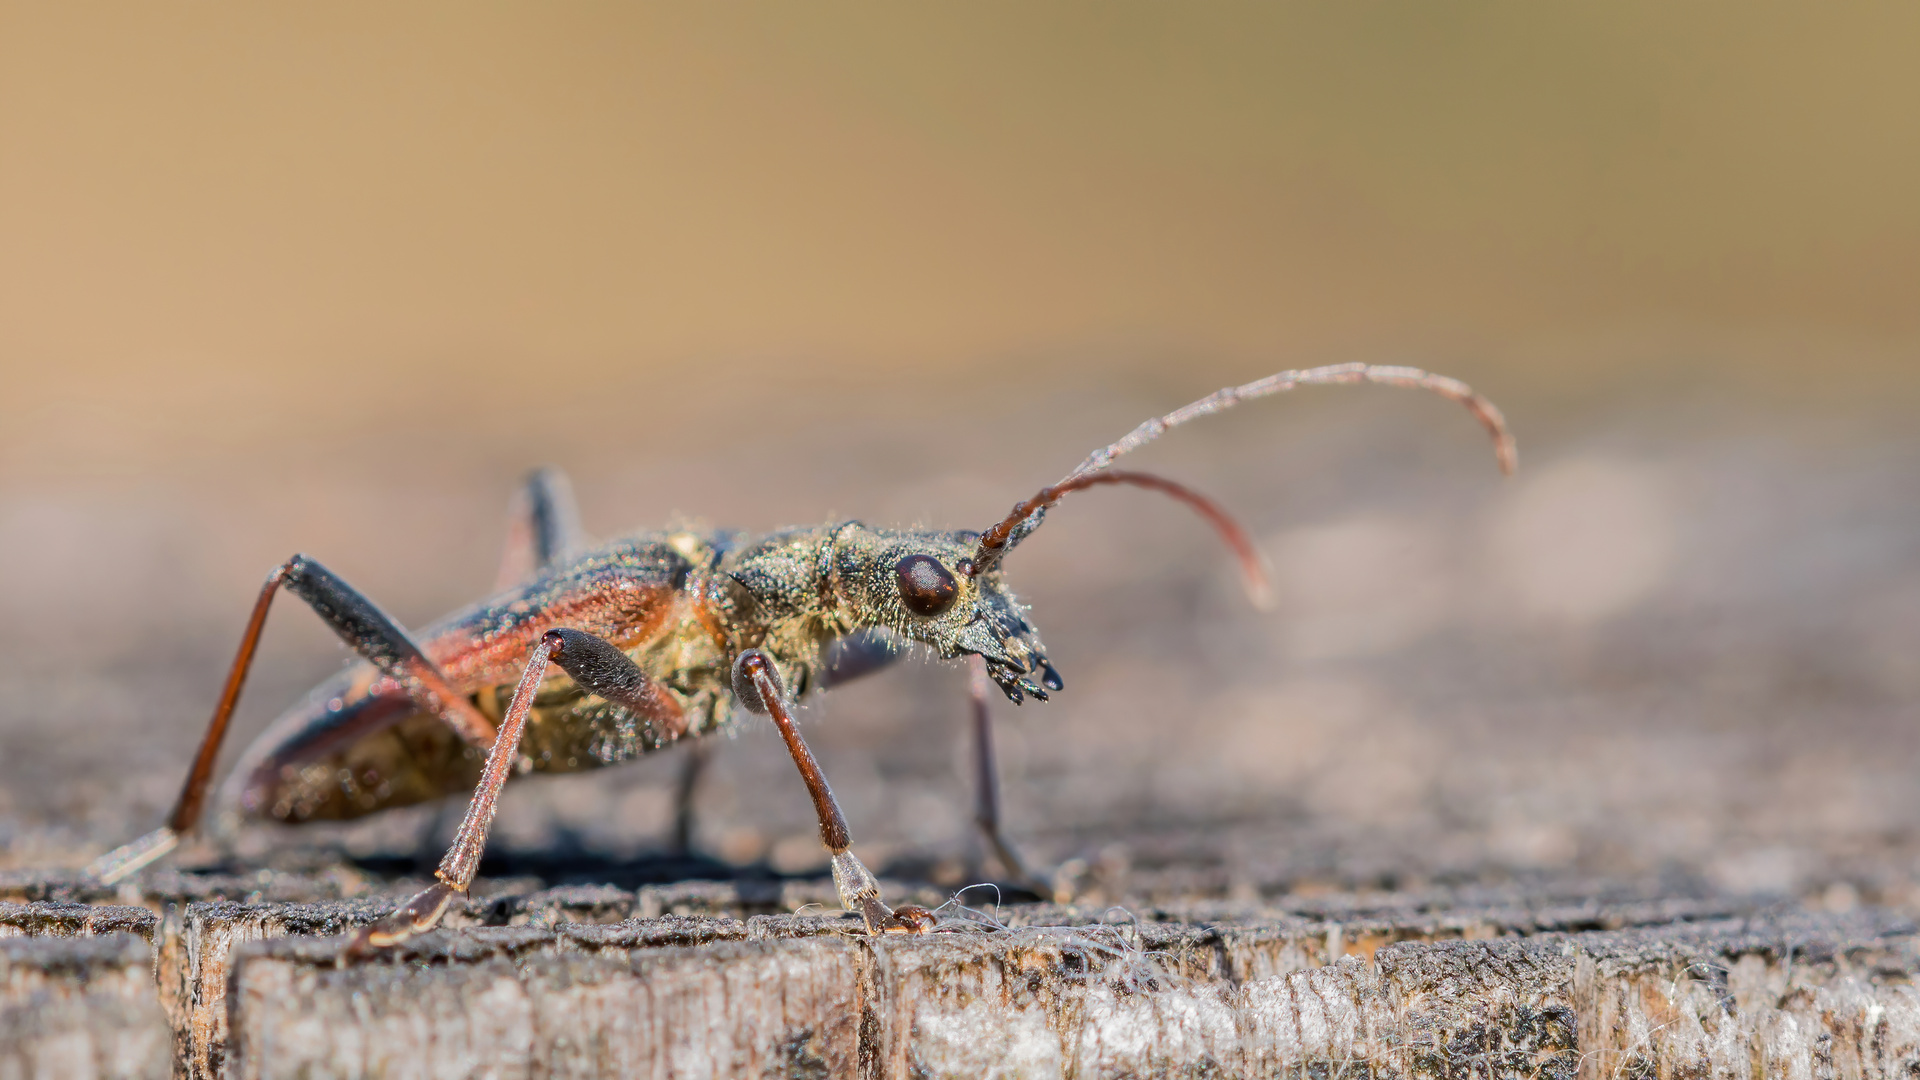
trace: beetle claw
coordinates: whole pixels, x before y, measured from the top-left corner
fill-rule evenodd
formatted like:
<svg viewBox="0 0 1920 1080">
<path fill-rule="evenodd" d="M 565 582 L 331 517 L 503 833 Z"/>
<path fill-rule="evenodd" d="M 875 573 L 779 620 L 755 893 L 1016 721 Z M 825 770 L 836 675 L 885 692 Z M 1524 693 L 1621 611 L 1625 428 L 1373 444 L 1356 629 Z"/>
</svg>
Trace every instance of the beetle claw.
<svg viewBox="0 0 1920 1080">
<path fill-rule="evenodd" d="M 363 959 L 433 929 L 440 921 L 456 896 L 464 896 L 464 892 L 444 882 L 437 882 L 385 917 L 360 929 L 341 953 L 342 962 Z"/>
</svg>

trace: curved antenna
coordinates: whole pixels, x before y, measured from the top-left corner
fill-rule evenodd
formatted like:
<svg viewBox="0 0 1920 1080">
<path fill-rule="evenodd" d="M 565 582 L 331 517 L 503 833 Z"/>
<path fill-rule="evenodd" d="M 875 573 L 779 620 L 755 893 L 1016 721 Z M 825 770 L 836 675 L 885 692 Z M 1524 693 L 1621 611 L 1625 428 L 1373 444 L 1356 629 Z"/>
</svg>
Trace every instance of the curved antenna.
<svg viewBox="0 0 1920 1080">
<path fill-rule="evenodd" d="M 992 553 L 994 559 L 1035 528 L 1046 510 L 1070 492 L 1107 484 L 1126 484 L 1157 491 L 1184 503 L 1211 524 L 1223 542 L 1232 550 L 1238 561 L 1244 587 L 1253 605 L 1262 611 L 1272 608 L 1272 591 L 1266 559 L 1243 528 L 1225 509 L 1208 497 L 1174 481 L 1151 474 L 1133 471 L 1110 470 L 1080 474 L 1048 487 L 1015 508 L 1014 513 L 981 536 L 979 553 Z M 976 554 L 973 574 L 983 573 L 982 559 Z M 1021 524 L 1030 521 L 1034 524 L 1013 536 Z"/>
<path fill-rule="evenodd" d="M 1517 445 L 1498 407 L 1457 379 L 1406 366 L 1349 363 L 1280 372 L 1240 386 L 1225 388 L 1167 414 L 1147 420 L 1119 440 L 1091 454 L 1060 481 L 1015 506 L 1008 516 L 983 534 L 972 564 L 974 576 L 992 569 L 1012 546 L 1038 527 L 1037 519 L 1023 530 L 1020 526 L 1070 492 L 1092 484 L 1078 482 L 1104 473 L 1116 459 L 1154 440 L 1173 427 L 1223 411 L 1248 400 L 1284 392 L 1306 385 L 1374 383 L 1429 391 L 1464 405 L 1492 435 L 1497 461 L 1504 475 L 1511 475 L 1517 467 Z"/>
</svg>

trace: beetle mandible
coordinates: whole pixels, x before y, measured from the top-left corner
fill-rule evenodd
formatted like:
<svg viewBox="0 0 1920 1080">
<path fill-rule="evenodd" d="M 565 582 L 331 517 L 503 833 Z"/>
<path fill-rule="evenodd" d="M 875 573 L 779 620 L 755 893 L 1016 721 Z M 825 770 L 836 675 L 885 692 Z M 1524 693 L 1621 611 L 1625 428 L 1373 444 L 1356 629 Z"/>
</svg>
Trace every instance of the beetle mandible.
<svg viewBox="0 0 1920 1080">
<path fill-rule="evenodd" d="M 203 823 L 216 761 L 274 597 L 283 588 L 305 601 L 361 659 L 281 716 L 242 756 L 218 794 L 223 811 L 289 823 L 348 818 L 472 790 L 468 811 L 430 887 L 357 936 L 354 952 L 388 946 L 433 927 L 473 881 L 502 786 L 518 770 L 567 772 L 618 762 L 738 724 L 741 711 L 768 716 L 778 729 L 813 800 L 840 901 L 873 933 L 925 931 L 933 916 L 918 906 L 888 907 L 875 878 L 853 853 L 847 823 L 792 717 L 794 701 L 886 665 L 910 642 L 972 665 L 979 772 L 977 823 L 1008 870 L 1025 873 L 999 833 L 985 687 L 990 680 L 1014 703 L 1063 688 L 1027 612 L 1004 583 L 1001 562 L 1066 494 L 1107 483 L 1145 487 L 1178 499 L 1207 519 L 1235 551 L 1256 602 L 1267 590 L 1261 558 L 1241 528 L 1210 499 L 1168 479 L 1110 468 L 1115 460 L 1183 423 L 1298 386 L 1363 382 L 1424 389 L 1463 404 L 1491 433 L 1502 472 L 1515 469 L 1516 446 L 1497 407 L 1460 381 L 1409 367 L 1343 364 L 1280 373 L 1221 391 L 1143 423 L 1013 509 L 984 532 L 879 529 L 853 521 L 749 534 L 643 533 L 583 551 L 564 479 L 536 472 L 523 496 L 499 594 L 411 635 L 339 577 L 303 554 L 275 567 L 263 585 L 183 790 L 165 826 L 99 858 L 87 872 L 110 884 L 163 856 Z"/>
</svg>

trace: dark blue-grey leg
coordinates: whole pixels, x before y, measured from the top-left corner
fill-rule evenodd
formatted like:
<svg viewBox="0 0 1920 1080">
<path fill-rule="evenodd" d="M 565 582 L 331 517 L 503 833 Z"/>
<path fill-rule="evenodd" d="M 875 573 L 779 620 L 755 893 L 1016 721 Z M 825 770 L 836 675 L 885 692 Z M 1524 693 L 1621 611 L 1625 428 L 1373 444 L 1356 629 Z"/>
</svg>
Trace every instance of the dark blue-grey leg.
<svg viewBox="0 0 1920 1080">
<path fill-rule="evenodd" d="M 685 749 L 675 791 L 675 815 L 670 850 L 674 855 L 683 857 L 691 855 L 695 825 L 693 809 L 699 783 L 711 760 L 714 743 L 710 740 L 702 739 L 690 743 Z"/>
<path fill-rule="evenodd" d="M 495 728 L 467 697 L 457 691 L 400 626 L 352 586 L 313 559 L 297 554 L 271 572 L 259 593 L 226 682 L 181 793 L 166 826 L 104 856 L 88 867 L 88 873 L 107 883 L 115 882 L 166 854 L 201 821 L 217 757 L 251 666 L 273 598 L 283 587 L 306 602 L 353 651 L 395 682 L 423 712 L 437 716 L 472 746 L 489 746 L 494 740 Z"/>
<path fill-rule="evenodd" d="M 853 632 L 834 640 L 826 650 L 824 668 L 820 677 L 820 688 L 825 689 L 844 684 L 892 665 L 906 655 L 908 646 L 896 635 L 884 629 L 871 628 Z"/>
<path fill-rule="evenodd" d="M 995 688 L 988 676 L 984 663 L 978 656 L 969 659 L 969 686 L 974 756 L 975 822 L 988 849 L 1012 882 L 1029 889 L 1044 898 L 1052 898 L 1053 890 L 1030 872 L 1021 858 L 1001 833 L 1000 796 L 990 703 Z"/>
<path fill-rule="evenodd" d="M 496 583 L 496 589 L 506 589 L 550 565 L 564 560 L 584 549 L 586 543 L 570 482 L 562 470 L 549 466 L 530 473 L 511 505 L 509 533 Z"/>
</svg>

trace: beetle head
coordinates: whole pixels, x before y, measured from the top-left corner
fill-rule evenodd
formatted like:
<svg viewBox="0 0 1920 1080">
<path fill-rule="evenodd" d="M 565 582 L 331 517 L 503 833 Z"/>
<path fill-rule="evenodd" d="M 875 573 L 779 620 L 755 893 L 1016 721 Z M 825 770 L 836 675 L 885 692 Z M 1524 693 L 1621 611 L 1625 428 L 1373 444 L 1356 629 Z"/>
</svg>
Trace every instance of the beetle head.
<svg viewBox="0 0 1920 1080">
<path fill-rule="evenodd" d="M 904 639 L 928 645 L 944 659 L 976 654 L 984 659 L 989 677 L 1017 704 L 1026 694 L 1045 701 L 1048 690 L 1059 690 L 1063 682 L 1048 661 L 1038 634 L 1027 618 L 1027 609 L 1008 591 L 998 569 L 975 574 L 972 558 L 981 536 L 971 531 L 873 530 L 855 522 L 836 529 L 832 542 L 831 587 L 861 625 L 886 629 Z"/>
</svg>

